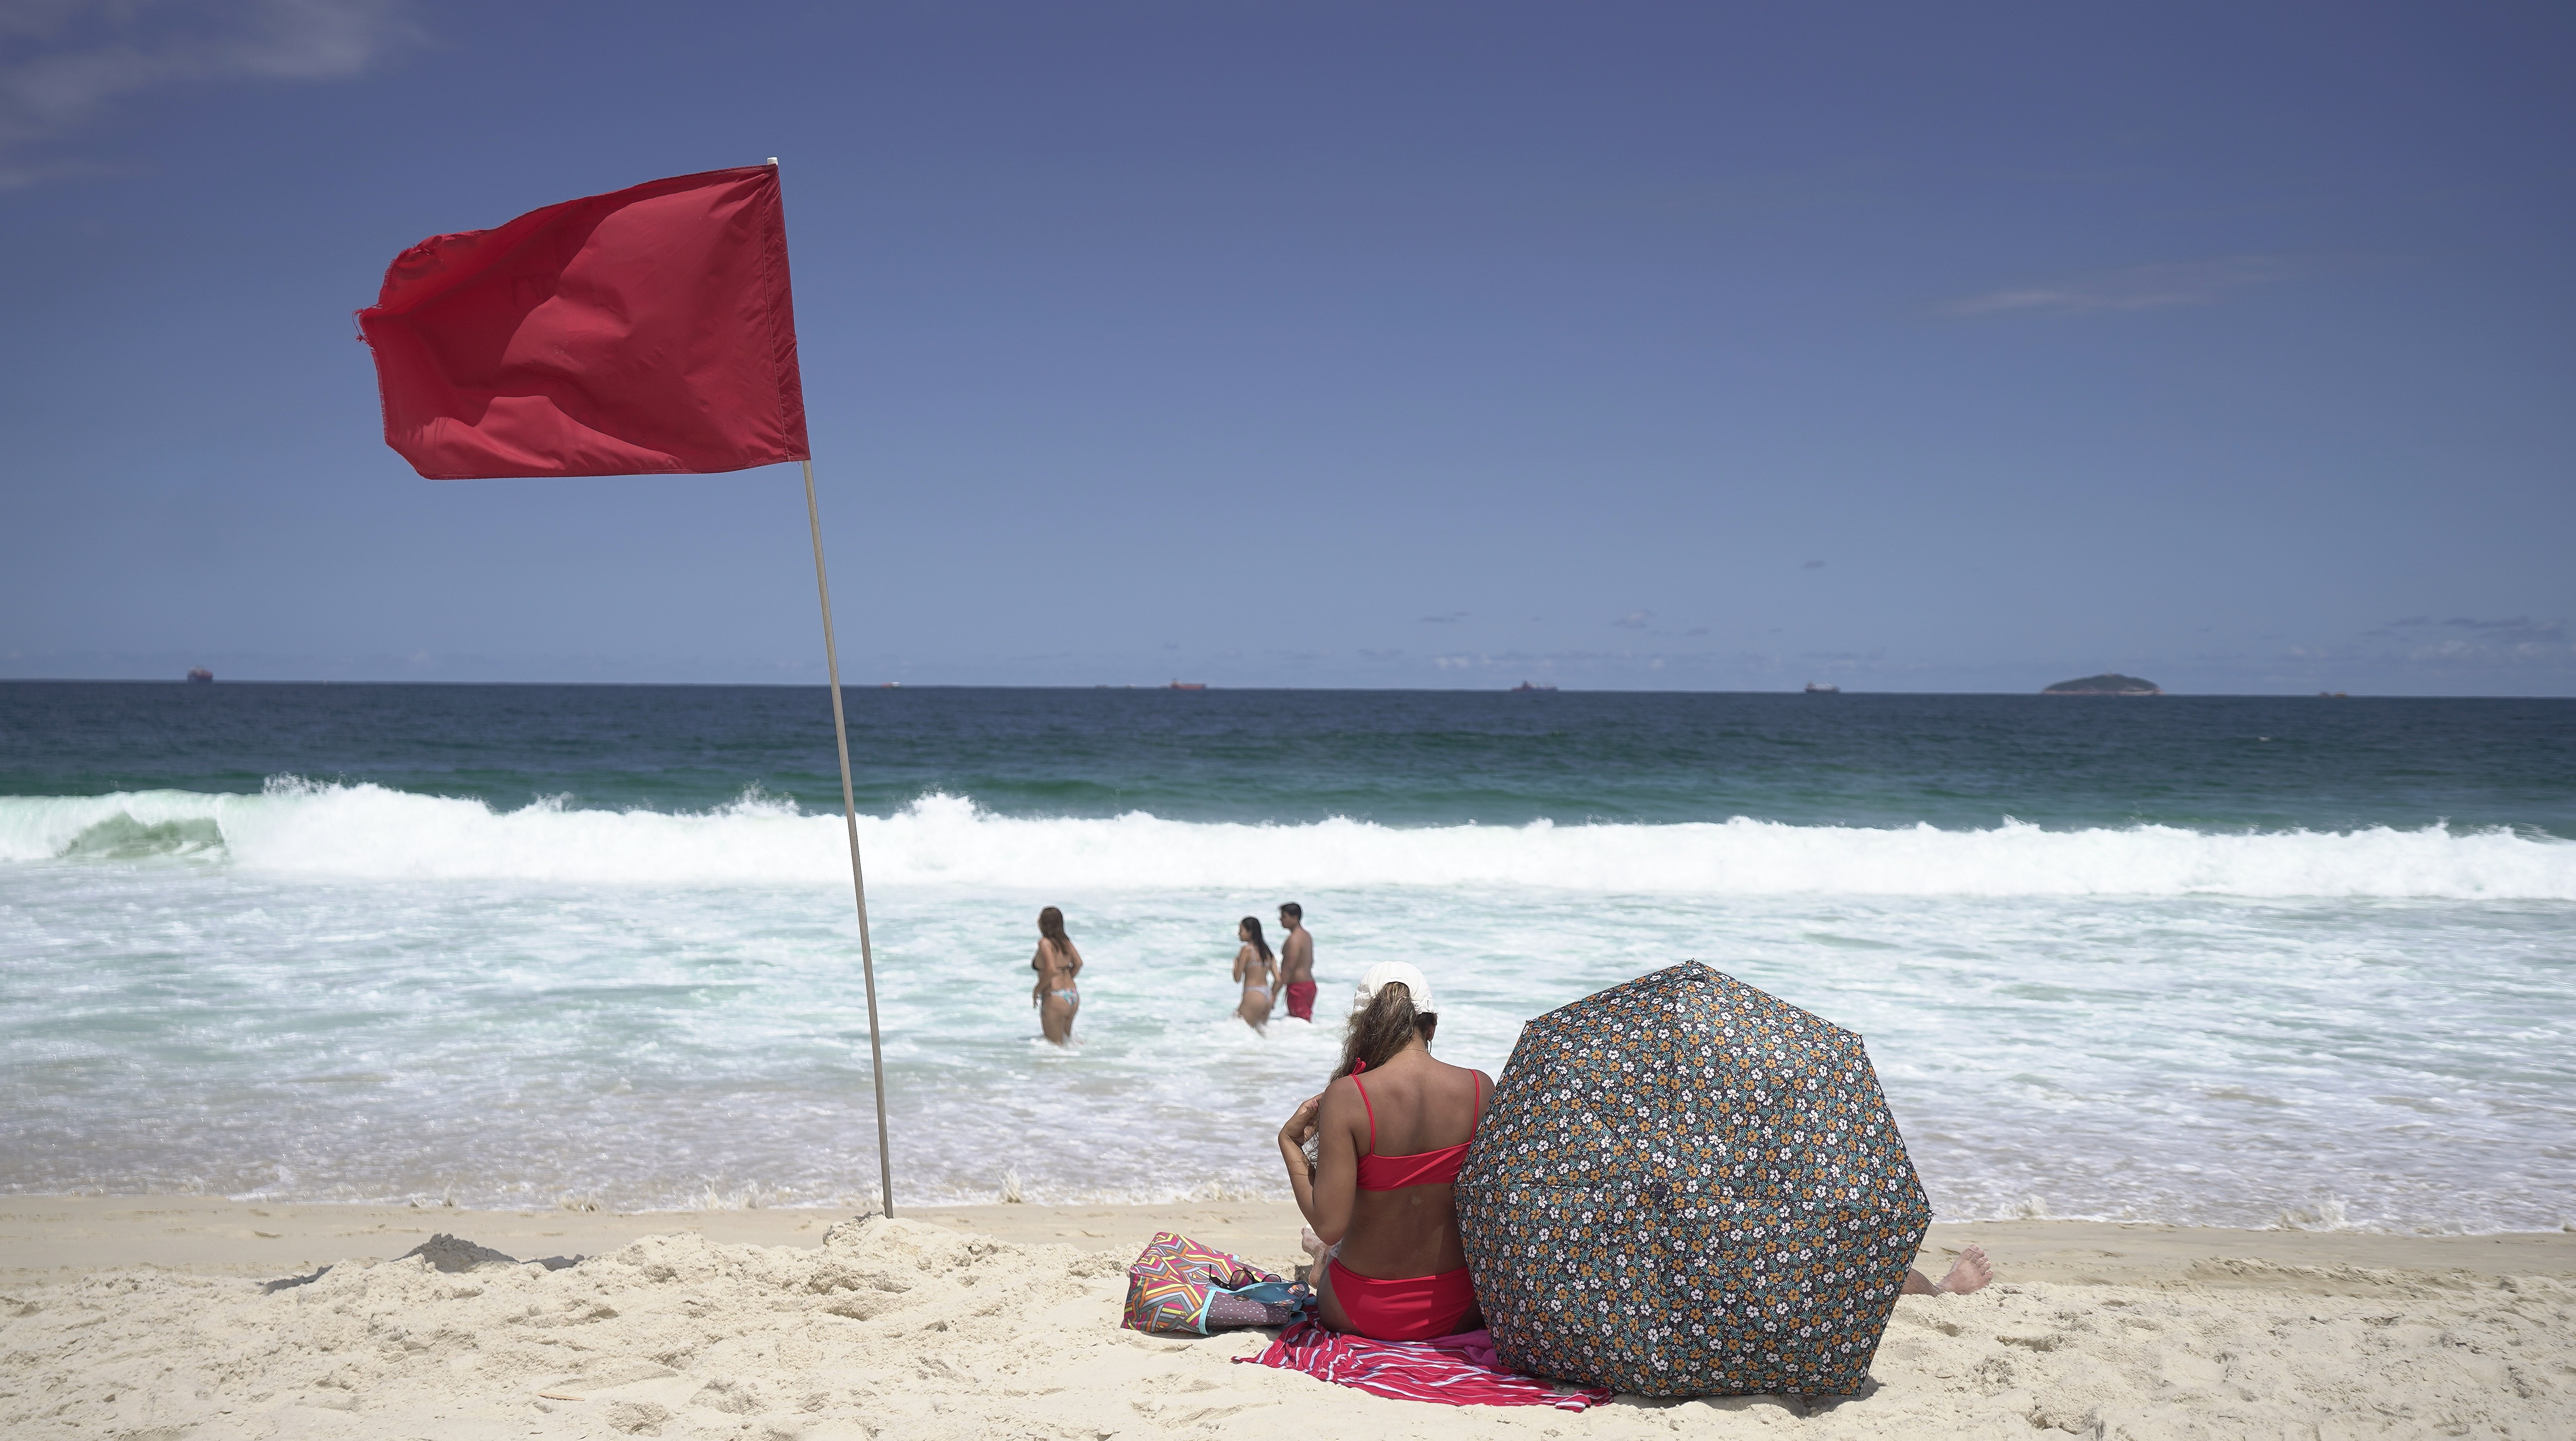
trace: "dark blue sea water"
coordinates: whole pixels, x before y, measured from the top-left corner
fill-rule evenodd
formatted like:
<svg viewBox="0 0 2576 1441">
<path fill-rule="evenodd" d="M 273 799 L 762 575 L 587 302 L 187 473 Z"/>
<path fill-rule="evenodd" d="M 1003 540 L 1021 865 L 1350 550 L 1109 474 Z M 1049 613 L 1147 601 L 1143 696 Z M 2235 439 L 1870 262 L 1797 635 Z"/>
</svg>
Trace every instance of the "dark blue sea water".
<svg viewBox="0 0 2576 1441">
<path fill-rule="evenodd" d="M 1420 963 L 1444 992 L 1443 1052 L 1497 1071 L 1527 1016 L 1661 965 L 1696 956 L 1863 1032 L 1933 1196 L 1949 1216 L 2021 1213 L 2429 1229 L 2558 1227 L 2576 1179 L 2576 701 L 924 689 L 848 695 L 881 980 L 899 1190 L 915 1199 L 991 1197 L 1010 1175 L 1035 1200 L 1279 1192 L 1268 1132 L 1329 1067 L 1331 1030 L 1283 1022 L 1258 1036 L 1230 1018 L 1233 921 L 1297 898 L 1313 923 L 1328 997 L 1380 958 Z M 874 1190 L 867 1052 L 826 696 L 812 689 L 0 683 L 0 1191 L 206 1190 L 287 1198 L 453 1196 L 465 1203 L 842 1203 Z M 1075 1050 L 1043 1045 L 1027 1003 L 1034 910 L 1062 905 L 1089 960 Z"/>
<path fill-rule="evenodd" d="M 846 694 L 860 805 L 885 814 L 929 793 L 962 794 L 997 815 L 1098 817 L 1138 810 L 1191 821 L 1313 822 L 1337 815 L 1395 825 L 1720 821 L 1739 815 L 1794 824 L 1990 826 L 2006 815 L 2053 827 L 2150 823 L 2201 828 L 2524 826 L 2576 837 L 2576 700 L 2400 699 L 957 689 L 855 690 Z M 518 806 L 559 795 L 585 806 L 687 811 L 726 804 L 752 785 L 817 809 L 839 808 L 828 699 L 821 689 L 764 687 L 0 683 L 0 795 L 89 795 L 148 789 L 255 792 L 281 774 Z"/>
</svg>

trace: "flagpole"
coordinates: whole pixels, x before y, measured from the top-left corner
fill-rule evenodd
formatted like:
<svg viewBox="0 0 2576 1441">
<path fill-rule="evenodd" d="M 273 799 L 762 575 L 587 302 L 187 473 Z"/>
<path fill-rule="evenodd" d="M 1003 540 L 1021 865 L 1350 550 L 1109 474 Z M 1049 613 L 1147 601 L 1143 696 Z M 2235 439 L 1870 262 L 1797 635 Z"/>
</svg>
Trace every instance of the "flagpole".
<svg viewBox="0 0 2576 1441">
<path fill-rule="evenodd" d="M 888 1218 L 894 1217 L 883 1055 L 875 979 L 843 700 L 837 661 L 837 649 L 810 454 L 801 462 L 815 562 L 844 807 L 845 825 L 862 956 L 880 1168 L 880 1210 Z M 779 168 L 779 158 L 772 156 L 766 163 L 775 172 Z"/>
<path fill-rule="evenodd" d="M 833 622 L 811 459 L 802 462 L 810 531 L 813 544 L 844 805 L 844 814 L 863 963 L 881 1175 L 881 1208 L 884 1216 L 894 1216 L 884 1074 L 878 1007 L 849 752 Z"/>
</svg>

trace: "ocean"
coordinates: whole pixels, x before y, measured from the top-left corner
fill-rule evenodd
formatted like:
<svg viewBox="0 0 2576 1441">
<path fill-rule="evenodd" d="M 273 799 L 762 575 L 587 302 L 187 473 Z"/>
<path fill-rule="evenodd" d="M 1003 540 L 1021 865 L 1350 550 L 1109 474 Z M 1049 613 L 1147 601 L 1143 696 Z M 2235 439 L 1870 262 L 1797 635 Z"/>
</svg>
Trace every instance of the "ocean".
<svg viewBox="0 0 2576 1441">
<path fill-rule="evenodd" d="M 1298 900 L 1314 933 L 1328 1021 L 1372 962 L 1412 960 L 1441 994 L 1440 1054 L 1499 1074 L 1525 1019 L 1593 991 L 1695 957 L 1861 1033 L 1942 1219 L 2039 1216 L 2435 1231 L 2560 1229 L 2576 1209 L 2576 700 L 944 689 L 866 690 L 848 696 L 880 987 L 898 1205 L 1023 1197 L 1034 1202 L 1286 1195 L 1270 1136 L 1333 1064 L 1336 1032 L 1283 1019 L 1259 1036 L 1232 1018 L 1233 925 Z M 872 1204 L 877 1180 L 866 1023 L 826 696 L 817 688 L 10 683 L 0 692 L 0 1193 L 212 1193 L 270 1199 L 647 1208 Z M 1074 1049 L 1044 1045 L 1029 1000 L 1035 912 L 1057 904 L 1088 961 Z"/>
</svg>

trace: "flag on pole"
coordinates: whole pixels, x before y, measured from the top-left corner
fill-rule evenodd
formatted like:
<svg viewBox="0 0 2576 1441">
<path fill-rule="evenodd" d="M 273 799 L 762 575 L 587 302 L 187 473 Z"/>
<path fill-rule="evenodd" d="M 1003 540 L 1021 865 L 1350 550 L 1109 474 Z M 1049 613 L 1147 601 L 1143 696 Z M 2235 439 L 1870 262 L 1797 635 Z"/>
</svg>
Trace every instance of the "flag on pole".
<svg viewBox="0 0 2576 1441">
<path fill-rule="evenodd" d="M 495 229 L 434 236 L 401 253 L 388 268 L 377 304 L 357 314 L 377 366 L 386 442 L 427 479 L 722 472 L 809 458 L 778 171 L 756 165 L 670 178 L 534 210 Z"/>
<path fill-rule="evenodd" d="M 670 178 L 535 210 L 495 229 L 434 236 L 403 252 L 389 267 L 376 305 L 358 312 L 359 328 L 375 356 L 387 443 L 427 479 L 721 472 L 801 460 L 816 569 L 866 995 L 883 1214 L 894 1215 L 882 1045 L 846 727 L 801 387 L 778 171 L 772 163 Z"/>
</svg>

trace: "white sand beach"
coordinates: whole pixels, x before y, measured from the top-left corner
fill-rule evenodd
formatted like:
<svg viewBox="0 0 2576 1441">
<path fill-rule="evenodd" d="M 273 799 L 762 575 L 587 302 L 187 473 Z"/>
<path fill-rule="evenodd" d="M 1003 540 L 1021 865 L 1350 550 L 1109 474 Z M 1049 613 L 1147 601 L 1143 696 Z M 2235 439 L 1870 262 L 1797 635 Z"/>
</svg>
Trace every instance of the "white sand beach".
<svg viewBox="0 0 2576 1441">
<path fill-rule="evenodd" d="M 1902 1299 L 1864 1395 L 1812 1403 L 1780 1396 L 1676 1402 L 1623 1399 L 1581 1414 L 1395 1402 L 1232 1360 L 1260 1350 L 1263 1333 L 1152 1339 L 1116 1327 L 1126 1261 L 1155 1229 L 1175 1229 L 1278 1268 L 1294 1260 L 1294 1210 L 1262 1201 L 1159 1206 L 929 1208 L 895 1221 L 793 1210 L 637 1214 L 248 1204 L 207 1198 L 14 1197 L 0 1205 L 0 1433 L 13 1438 L 585 1437 L 930 1438 L 1646 1436 L 1983 1437 L 2059 1432 L 2106 1438 L 2576 1435 L 2576 1235 L 2408 1236 L 2029 1221 L 1936 1227 L 1925 1269 L 1973 1239 L 1996 1257 L 1999 1283 L 1972 1297 Z M 532 1260 L 448 1272 L 400 1255 L 440 1232 L 520 1258 L 587 1256 L 558 1270 Z M 329 1266 L 306 1284 L 265 1287 Z"/>
</svg>

